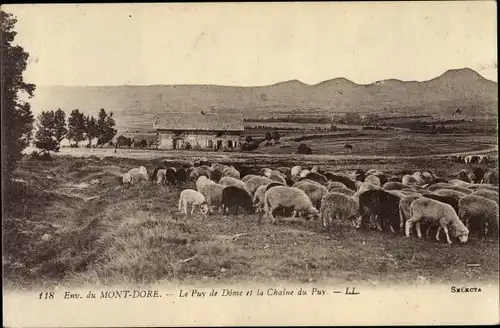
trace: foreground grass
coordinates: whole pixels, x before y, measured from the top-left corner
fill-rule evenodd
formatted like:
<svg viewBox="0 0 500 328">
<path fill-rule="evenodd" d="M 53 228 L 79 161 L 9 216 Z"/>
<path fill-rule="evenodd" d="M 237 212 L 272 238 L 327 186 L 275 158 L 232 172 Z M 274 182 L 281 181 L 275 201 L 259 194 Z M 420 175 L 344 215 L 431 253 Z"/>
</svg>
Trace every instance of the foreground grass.
<svg viewBox="0 0 500 328">
<path fill-rule="evenodd" d="M 165 281 L 174 282 L 252 281 L 335 282 L 362 281 L 374 284 L 388 282 L 395 283 L 479 281 L 497 281 L 499 276 L 498 241 L 480 241 L 472 239 L 466 245 L 440 243 L 371 231 L 358 232 L 343 222 L 337 222 L 328 230 L 322 228 L 318 222 L 284 219 L 274 226 L 265 219 L 259 224 L 258 215 L 223 216 L 219 214 L 184 216 L 177 212 L 177 200 L 181 189 L 147 184 L 125 187 L 119 183 L 120 175 L 133 167 L 144 165 L 151 171 L 154 162 L 119 158 L 90 158 L 84 159 L 59 157 L 51 162 L 23 160 L 16 174 L 16 181 L 7 201 L 10 206 L 3 217 L 3 246 L 4 286 L 16 288 L 60 284 L 85 284 L 104 285 L 127 284 L 147 284 Z M 416 168 L 433 170 L 438 174 L 449 177 L 463 167 L 459 164 L 444 161 L 416 160 L 412 162 L 388 161 L 343 165 L 320 162 L 324 168 L 338 170 L 375 167 L 389 173 Z M 253 164 L 241 163 L 236 166 L 248 173 L 260 169 Z M 49 241 L 42 241 L 43 234 L 51 235 Z M 292 165 L 287 163 L 273 163 L 277 166 Z M 182 188 L 195 187 L 191 182 Z"/>
</svg>

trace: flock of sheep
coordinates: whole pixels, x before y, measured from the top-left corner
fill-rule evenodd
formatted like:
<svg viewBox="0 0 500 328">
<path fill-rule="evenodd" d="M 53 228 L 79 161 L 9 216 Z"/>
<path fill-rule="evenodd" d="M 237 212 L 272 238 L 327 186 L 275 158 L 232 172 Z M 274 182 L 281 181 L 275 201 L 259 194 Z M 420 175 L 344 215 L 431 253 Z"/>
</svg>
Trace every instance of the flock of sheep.
<svg viewBox="0 0 500 328">
<path fill-rule="evenodd" d="M 328 228 L 333 219 L 350 221 L 356 229 L 374 229 L 395 233 L 404 232 L 408 238 L 414 226 L 418 237 L 422 238 L 422 227 L 428 237 L 432 229 L 436 229 L 435 237 L 437 241 L 443 231 L 448 243 L 452 244 L 452 237 L 466 243 L 470 233 L 481 237 L 498 237 L 499 208 L 498 203 L 498 171 L 494 169 L 485 170 L 481 168 L 460 170 L 458 178 L 447 181 L 430 171 L 402 174 L 389 176 L 378 170 L 372 169 L 368 171 L 358 170 L 348 173 L 324 172 L 317 165 L 307 170 L 297 165 L 291 168 L 281 167 L 276 169 L 264 168 L 257 174 L 249 174 L 242 176 L 236 168 L 217 163 L 213 164 L 178 168 L 157 166 L 149 177 L 145 167 L 132 169 L 123 176 L 123 184 L 132 184 L 142 181 L 151 181 L 158 184 L 168 183 L 180 186 L 188 180 L 195 181 L 196 189 L 184 189 L 180 194 L 178 208 L 184 215 L 198 211 L 206 215 L 210 212 L 217 212 L 238 214 L 239 208 L 249 213 L 260 213 L 260 218 L 266 216 L 275 224 L 277 215 L 299 217 L 309 220 L 320 219 L 321 224 Z"/>
</svg>

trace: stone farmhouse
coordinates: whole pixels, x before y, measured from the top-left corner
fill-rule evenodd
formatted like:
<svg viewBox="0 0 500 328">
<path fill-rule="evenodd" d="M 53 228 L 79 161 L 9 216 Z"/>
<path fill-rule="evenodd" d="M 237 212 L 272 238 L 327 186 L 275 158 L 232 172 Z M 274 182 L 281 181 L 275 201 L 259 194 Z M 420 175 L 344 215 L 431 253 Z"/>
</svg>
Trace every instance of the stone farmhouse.
<svg viewBox="0 0 500 328">
<path fill-rule="evenodd" d="M 241 113 L 216 113 L 212 112 L 208 113 L 202 111 L 197 113 L 167 113 L 163 114 L 154 121 L 154 127 L 157 132 L 157 141 L 158 149 L 211 149 L 216 150 L 226 148 L 231 149 L 240 146 L 240 136 L 244 129 L 243 116 Z"/>
</svg>

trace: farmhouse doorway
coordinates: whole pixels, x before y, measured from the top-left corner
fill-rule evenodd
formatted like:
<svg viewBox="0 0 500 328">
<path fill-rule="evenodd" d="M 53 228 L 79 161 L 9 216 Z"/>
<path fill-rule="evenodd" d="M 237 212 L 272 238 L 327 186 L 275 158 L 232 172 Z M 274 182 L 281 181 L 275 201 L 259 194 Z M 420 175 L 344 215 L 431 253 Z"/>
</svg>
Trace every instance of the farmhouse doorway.
<svg viewBox="0 0 500 328">
<path fill-rule="evenodd" d="M 173 148 L 174 150 L 178 149 L 182 149 L 182 148 L 184 141 L 182 138 L 174 138 L 173 141 Z"/>
</svg>

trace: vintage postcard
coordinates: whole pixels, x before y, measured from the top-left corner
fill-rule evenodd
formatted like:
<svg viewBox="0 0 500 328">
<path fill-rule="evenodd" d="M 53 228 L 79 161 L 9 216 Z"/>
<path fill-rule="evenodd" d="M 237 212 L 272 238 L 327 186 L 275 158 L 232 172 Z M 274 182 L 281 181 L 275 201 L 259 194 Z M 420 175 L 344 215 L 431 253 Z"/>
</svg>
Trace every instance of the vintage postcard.
<svg viewBox="0 0 500 328">
<path fill-rule="evenodd" d="M 3 322 L 4 327 L 84 327 L 350 325 L 490 325 L 499 323 L 499 221 L 497 32 L 496 3 L 492 1 L 394 2 L 79 4 L 1 5 L 2 214 Z"/>
</svg>

